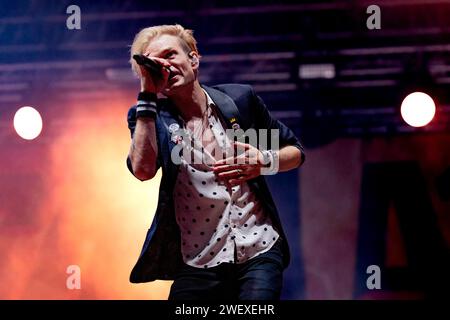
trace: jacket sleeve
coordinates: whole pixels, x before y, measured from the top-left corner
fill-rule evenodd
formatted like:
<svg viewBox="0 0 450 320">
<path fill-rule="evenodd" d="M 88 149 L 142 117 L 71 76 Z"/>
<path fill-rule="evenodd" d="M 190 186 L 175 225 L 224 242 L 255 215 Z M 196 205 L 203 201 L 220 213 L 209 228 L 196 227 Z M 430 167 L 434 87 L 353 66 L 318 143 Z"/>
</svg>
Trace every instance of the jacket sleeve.
<svg viewBox="0 0 450 320">
<path fill-rule="evenodd" d="M 305 162 L 305 155 L 304 148 L 299 140 L 292 131 L 285 125 L 280 121 L 276 119 L 271 115 L 264 102 L 254 91 L 252 87 L 252 104 L 254 109 L 254 113 L 256 117 L 256 124 L 257 128 L 272 129 L 279 129 L 280 148 L 289 145 L 296 147 L 301 151 L 301 163 Z"/>
<path fill-rule="evenodd" d="M 127 116 L 127 120 L 128 128 L 130 131 L 131 139 L 133 139 L 136 125 L 136 106 L 132 106 L 129 110 Z M 134 175 L 133 169 L 131 164 L 131 160 L 128 154 L 126 161 L 126 164 L 129 171 Z M 160 155 L 158 152 L 158 155 L 156 163 L 156 170 L 160 169 L 161 164 Z"/>
</svg>

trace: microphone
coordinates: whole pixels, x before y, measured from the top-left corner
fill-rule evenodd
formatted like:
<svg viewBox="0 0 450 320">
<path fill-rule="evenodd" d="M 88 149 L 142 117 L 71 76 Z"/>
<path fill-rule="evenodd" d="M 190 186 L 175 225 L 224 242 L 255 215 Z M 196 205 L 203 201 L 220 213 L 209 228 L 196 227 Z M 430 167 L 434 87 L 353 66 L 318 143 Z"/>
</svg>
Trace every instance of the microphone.
<svg viewBox="0 0 450 320">
<path fill-rule="evenodd" d="M 143 55 L 134 54 L 133 57 L 137 64 L 144 66 L 150 73 L 159 77 L 162 77 L 162 70 L 163 66 Z"/>
</svg>

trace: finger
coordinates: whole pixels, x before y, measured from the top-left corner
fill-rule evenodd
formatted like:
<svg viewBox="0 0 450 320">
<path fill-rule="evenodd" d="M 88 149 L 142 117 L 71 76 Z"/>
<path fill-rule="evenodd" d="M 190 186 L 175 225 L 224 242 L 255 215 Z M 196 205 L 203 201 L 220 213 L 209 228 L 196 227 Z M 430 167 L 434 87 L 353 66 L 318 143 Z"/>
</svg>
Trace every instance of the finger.
<svg viewBox="0 0 450 320">
<path fill-rule="evenodd" d="M 240 174 L 234 171 L 230 172 L 225 172 L 218 175 L 218 178 L 222 180 L 227 180 L 239 177 L 240 175 Z"/>
<path fill-rule="evenodd" d="M 231 179 L 227 182 L 232 186 L 234 186 L 239 185 L 248 180 L 250 180 L 251 179 L 247 176 L 242 176 L 232 179 Z"/>
<path fill-rule="evenodd" d="M 249 165 L 237 164 L 235 165 L 226 165 L 214 167 L 213 172 L 217 174 L 221 173 L 222 172 L 227 171 L 240 170 L 245 171 L 248 169 Z"/>
<path fill-rule="evenodd" d="M 168 82 L 170 74 L 170 70 L 164 67 L 163 67 L 161 71 L 161 76 L 152 76 L 152 78 L 157 87 L 161 90 L 161 89 L 165 88 Z"/>
<path fill-rule="evenodd" d="M 155 57 L 148 57 L 164 67 L 170 67 L 171 65 L 166 59 Z"/>
<path fill-rule="evenodd" d="M 243 149 L 244 150 L 246 150 L 250 148 L 251 146 L 251 145 L 237 141 L 234 141 L 234 144 L 235 148 L 239 147 Z"/>
<path fill-rule="evenodd" d="M 238 176 L 240 177 L 230 179 L 228 182 L 230 184 L 234 186 L 240 184 L 244 183 L 243 182 L 251 180 L 259 176 L 259 174 L 252 171 L 251 173 L 248 173 L 244 175 Z"/>
<path fill-rule="evenodd" d="M 219 173 L 218 176 L 219 178 L 224 179 L 228 179 L 238 177 L 242 175 L 245 175 L 244 171 L 235 169 L 237 170 L 235 170 L 227 171 Z"/>
<path fill-rule="evenodd" d="M 162 68 L 161 72 L 163 80 L 165 81 L 163 82 L 167 82 L 170 75 L 170 69 L 165 67 L 163 68 Z"/>
<path fill-rule="evenodd" d="M 214 165 L 216 166 L 220 166 L 226 164 L 230 164 L 235 162 L 235 157 L 233 156 L 231 157 L 230 157 L 220 160 L 216 161 Z"/>
<path fill-rule="evenodd" d="M 247 163 L 247 160 L 244 159 L 249 156 L 247 155 L 249 154 L 240 154 L 242 155 L 229 157 L 228 158 L 220 160 L 215 162 L 215 166 L 219 166 L 227 164 L 228 165 L 236 165 Z"/>
<path fill-rule="evenodd" d="M 214 166 L 213 171 L 216 175 L 217 174 L 224 171 L 228 171 L 228 170 L 230 166 L 228 165 L 225 165 L 221 166 Z"/>
</svg>

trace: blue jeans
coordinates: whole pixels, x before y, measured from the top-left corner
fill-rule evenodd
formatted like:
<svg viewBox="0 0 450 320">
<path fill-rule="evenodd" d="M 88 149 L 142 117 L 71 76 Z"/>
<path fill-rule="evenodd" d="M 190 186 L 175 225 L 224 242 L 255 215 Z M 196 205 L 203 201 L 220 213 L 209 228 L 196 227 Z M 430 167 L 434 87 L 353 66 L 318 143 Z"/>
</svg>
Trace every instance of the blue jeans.
<svg viewBox="0 0 450 320">
<path fill-rule="evenodd" d="M 223 263 L 219 266 L 206 269 L 196 268 L 183 264 L 176 275 L 169 294 L 169 300 L 279 300 L 282 287 L 282 276 L 284 268 L 282 260 L 281 239 L 279 239 L 270 250 L 251 259 L 241 264 L 227 263 Z"/>
</svg>

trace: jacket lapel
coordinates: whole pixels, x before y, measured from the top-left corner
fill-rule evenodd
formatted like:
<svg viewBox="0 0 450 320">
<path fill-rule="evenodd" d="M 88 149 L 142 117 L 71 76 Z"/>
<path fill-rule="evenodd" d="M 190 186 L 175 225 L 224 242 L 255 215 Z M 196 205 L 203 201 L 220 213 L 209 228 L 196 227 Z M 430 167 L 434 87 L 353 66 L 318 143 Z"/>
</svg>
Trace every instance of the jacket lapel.
<svg viewBox="0 0 450 320">
<path fill-rule="evenodd" d="M 207 86 L 203 86 L 203 87 L 209 95 L 221 112 L 228 128 L 238 129 L 241 128 L 242 120 L 240 116 L 239 111 L 234 101 L 229 96 L 222 92 L 216 89 Z"/>
</svg>

